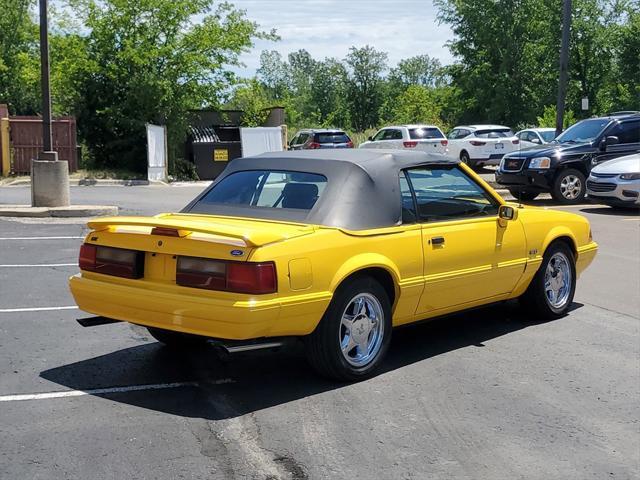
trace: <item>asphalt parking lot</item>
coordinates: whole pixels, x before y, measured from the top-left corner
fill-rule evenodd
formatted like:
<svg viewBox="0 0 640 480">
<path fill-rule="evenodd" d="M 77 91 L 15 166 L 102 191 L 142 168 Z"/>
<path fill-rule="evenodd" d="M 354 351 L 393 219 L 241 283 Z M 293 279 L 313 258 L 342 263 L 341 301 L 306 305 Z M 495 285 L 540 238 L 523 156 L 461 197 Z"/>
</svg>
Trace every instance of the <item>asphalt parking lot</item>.
<svg viewBox="0 0 640 480">
<path fill-rule="evenodd" d="M 0 221 L 0 478 L 5 479 L 161 479 L 188 478 L 227 479 L 452 479 L 627 479 L 640 478 L 640 218 L 634 214 L 586 204 L 566 209 L 587 216 L 600 247 L 598 257 L 579 281 L 573 311 L 563 319 L 545 323 L 527 323 L 516 306 L 507 303 L 396 331 L 384 371 L 371 380 L 349 385 L 323 381 L 312 372 L 299 348 L 234 356 L 223 360 L 207 349 L 178 357 L 160 346 L 142 328 L 122 323 L 82 329 L 74 320 L 84 315 L 75 308 L 66 279 L 77 271 L 77 252 L 86 228 L 80 219 Z M 119 205 L 122 214 L 148 214 L 181 208 L 203 187 L 72 187 L 72 202 Z M 0 203 L 28 203 L 29 187 L 0 187 Z M 546 206 L 548 199 L 531 203 Z"/>
</svg>

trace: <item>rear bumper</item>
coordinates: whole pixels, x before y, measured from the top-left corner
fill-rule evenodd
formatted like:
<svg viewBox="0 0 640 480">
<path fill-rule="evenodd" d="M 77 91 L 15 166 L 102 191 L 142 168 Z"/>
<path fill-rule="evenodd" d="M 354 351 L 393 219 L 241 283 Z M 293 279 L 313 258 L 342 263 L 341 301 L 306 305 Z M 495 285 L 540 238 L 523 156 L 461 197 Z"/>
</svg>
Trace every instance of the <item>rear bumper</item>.
<svg viewBox="0 0 640 480">
<path fill-rule="evenodd" d="M 497 183 L 506 187 L 519 188 L 526 187 L 527 190 L 531 190 L 550 191 L 552 180 L 547 177 L 548 173 L 544 173 L 532 170 L 525 170 L 518 172 L 511 173 L 509 172 L 504 172 L 498 169 L 495 174 L 496 181 Z"/>
<path fill-rule="evenodd" d="M 138 285 L 114 283 L 110 281 L 102 281 L 98 278 L 87 278 L 78 274 L 69 279 L 70 289 L 80 309 L 93 314 L 141 325 L 229 340 L 245 340 L 272 336 L 305 335 L 312 332 L 324 313 L 331 299 L 331 294 L 326 292 L 260 300 L 254 299 L 212 298 L 196 291 L 186 294 L 179 292 L 185 288 L 175 287 L 173 292 L 154 290 L 144 283 Z"/>
</svg>

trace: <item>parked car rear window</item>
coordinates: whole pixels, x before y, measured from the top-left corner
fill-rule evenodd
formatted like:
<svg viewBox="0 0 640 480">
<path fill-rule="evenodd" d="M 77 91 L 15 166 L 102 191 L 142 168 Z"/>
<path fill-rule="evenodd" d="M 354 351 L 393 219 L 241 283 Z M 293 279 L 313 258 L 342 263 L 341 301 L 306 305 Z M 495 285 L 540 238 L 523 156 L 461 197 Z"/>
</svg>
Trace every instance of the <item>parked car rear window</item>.
<svg viewBox="0 0 640 480">
<path fill-rule="evenodd" d="M 409 128 L 409 135 L 411 139 L 424 139 L 441 138 L 445 138 L 442 132 L 437 128 Z"/>
<path fill-rule="evenodd" d="M 237 171 L 224 178 L 210 190 L 196 203 L 192 209 L 198 211 L 200 206 L 214 204 L 309 210 L 314 206 L 327 184 L 327 178 L 321 174 L 287 171 L 263 170 Z"/>
<path fill-rule="evenodd" d="M 540 134 L 546 143 L 547 142 L 551 142 L 555 137 L 555 131 L 542 131 L 544 132 L 540 132 Z"/>
<path fill-rule="evenodd" d="M 482 130 L 477 130 L 473 133 L 476 137 L 485 138 L 499 138 L 510 137 L 514 135 L 510 129 L 484 129 Z"/>
<path fill-rule="evenodd" d="M 316 141 L 321 144 L 332 143 L 346 143 L 350 141 L 350 138 L 343 132 L 333 132 L 329 133 L 320 133 L 316 134 Z"/>
</svg>

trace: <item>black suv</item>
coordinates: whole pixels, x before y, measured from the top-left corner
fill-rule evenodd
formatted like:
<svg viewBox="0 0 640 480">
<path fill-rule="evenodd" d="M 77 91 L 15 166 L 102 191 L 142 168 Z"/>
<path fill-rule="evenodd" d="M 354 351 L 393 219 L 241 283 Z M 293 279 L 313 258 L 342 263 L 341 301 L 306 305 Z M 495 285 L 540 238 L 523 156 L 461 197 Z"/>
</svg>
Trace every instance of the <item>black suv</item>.
<svg viewBox="0 0 640 480">
<path fill-rule="evenodd" d="M 350 138 L 343 130 L 331 129 L 306 129 L 298 131 L 289 144 L 289 150 L 337 148 L 353 148 L 353 143 Z"/>
<path fill-rule="evenodd" d="M 555 201 L 566 204 L 578 203 L 583 200 L 586 192 L 585 181 L 592 167 L 601 162 L 634 153 L 640 152 L 640 112 L 618 112 L 605 117 L 585 119 L 575 124 L 562 133 L 552 142 L 543 146 L 510 153 L 504 156 L 496 173 L 496 182 L 506 187 L 514 196 L 523 200 L 532 200 L 541 192 L 550 192 Z"/>
</svg>

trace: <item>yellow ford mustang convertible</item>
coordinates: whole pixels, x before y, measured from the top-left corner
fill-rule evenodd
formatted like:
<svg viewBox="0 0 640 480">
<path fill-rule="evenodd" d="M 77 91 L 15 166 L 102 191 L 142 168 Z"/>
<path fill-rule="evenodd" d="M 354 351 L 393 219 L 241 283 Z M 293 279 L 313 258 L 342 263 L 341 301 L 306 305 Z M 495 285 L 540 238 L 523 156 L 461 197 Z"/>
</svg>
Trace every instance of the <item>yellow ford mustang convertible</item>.
<svg viewBox="0 0 640 480">
<path fill-rule="evenodd" d="M 353 381 L 371 375 L 382 361 L 389 347 L 393 327 L 503 300 L 520 298 L 539 319 L 566 315 L 573 298 L 578 274 L 593 260 L 597 250 L 586 218 L 569 213 L 508 204 L 465 165 L 426 153 L 377 150 L 281 152 L 234 160 L 210 186 L 179 213 L 166 213 L 151 217 L 115 217 L 93 220 L 79 256 L 80 273 L 70 278 L 71 291 L 80 308 L 98 316 L 84 325 L 123 321 L 145 326 L 156 339 L 170 346 L 181 347 L 207 341 L 232 351 L 278 346 L 288 337 L 302 337 L 312 365 L 325 376 Z"/>
</svg>

